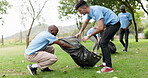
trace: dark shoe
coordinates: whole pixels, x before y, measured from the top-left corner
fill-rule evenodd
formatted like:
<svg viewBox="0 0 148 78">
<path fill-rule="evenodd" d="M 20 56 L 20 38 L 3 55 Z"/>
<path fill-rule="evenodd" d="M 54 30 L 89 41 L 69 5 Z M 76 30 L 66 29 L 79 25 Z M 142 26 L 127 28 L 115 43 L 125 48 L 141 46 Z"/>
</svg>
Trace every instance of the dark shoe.
<svg viewBox="0 0 148 78">
<path fill-rule="evenodd" d="M 127 52 L 128 51 L 124 49 L 123 52 Z"/>
<path fill-rule="evenodd" d="M 40 71 L 43 72 L 50 72 L 54 70 L 52 70 L 47 67 L 48 68 L 46 68 Z"/>
<path fill-rule="evenodd" d="M 31 75 L 36 75 L 37 73 L 37 68 L 33 68 L 32 65 L 32 64 L 28 65 L 27 66 L 28 71 L 29 70 Z"/>
</svg>

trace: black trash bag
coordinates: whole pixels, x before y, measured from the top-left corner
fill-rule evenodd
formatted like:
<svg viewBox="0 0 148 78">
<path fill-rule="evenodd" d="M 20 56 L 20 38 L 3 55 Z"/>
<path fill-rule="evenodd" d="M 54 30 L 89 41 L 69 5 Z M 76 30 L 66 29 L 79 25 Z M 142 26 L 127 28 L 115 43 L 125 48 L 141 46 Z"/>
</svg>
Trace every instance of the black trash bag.
<svg viewBox="0 0 148 78">
<path fill-rule="evenodd" d="M 108 45 L 110 49 L 112 54 L 116 53 L 116 47 L 114 43 L 110 41 L 108 44 Z"/>
<path fill-rule="evenodd" d="M 70 38 L 66 38 L 58 39 L 61 41 L 74 47 L 75 48 L 68 48 L 60 47 L 65 51 L 71 56 L 75 63 L 81 67 L 93 67 L 101 58 L 102 57 L 98 55 L 92 52 L 91 52 L 82 45 L 77 38 L 73 37 L 68 37 Z"/>
</svg>

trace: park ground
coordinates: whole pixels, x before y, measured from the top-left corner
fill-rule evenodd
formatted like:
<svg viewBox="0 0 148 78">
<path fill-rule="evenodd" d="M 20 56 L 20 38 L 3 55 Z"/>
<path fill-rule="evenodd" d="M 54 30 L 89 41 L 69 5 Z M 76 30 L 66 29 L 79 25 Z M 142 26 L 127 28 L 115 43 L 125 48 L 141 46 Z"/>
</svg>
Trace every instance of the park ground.
<svg viewBox="0 0 148 78">
<path fill-rule="evenodd" d="M 63 51 L 59 46 L 55 45 L 52 45 L 56 48 L 55 53 L 58 58 L 58 61 L 50 67 L 51 69 L 56 70 L 52 72 L 42 73 L 38 68 L 38 75 L 34 76 L 30 75 L 26 67 L 27 65 L 32 64 L 26 60 L 23 55 L 26 45 L 24 44 L 11 44 L 3 45 L 5 46 L 0 45 L 0 78 L 148 78 L 148 39 L 140 39 L 139 42 L 135 42 L 135 40 L 130 39 L 129 42 L 129 48 L 127 53 L 122 52 L 123 47 L 122 46 L 117 39 L 112 42 L 116 45 L 117 51 L 117 53 L 113 54 L 112 55 L 112 60 L 114 71 L 113 73 L 103 73 L 99 74 L 95 72 L 99 70 L 102 69 L 98 67 L 88 68 L 84 69 L 79 67 L 66 52 Z M 90 50 L 91 50 L 91 46 L 94 44 L 90 41 L 85 42 L 87 43 L 81 43 Z M 102 60 L 101 60 L 95 65 L 98 65 L 102 63 Z M 100 49 L 99 52 L 101 52 Z"/>
</svg>

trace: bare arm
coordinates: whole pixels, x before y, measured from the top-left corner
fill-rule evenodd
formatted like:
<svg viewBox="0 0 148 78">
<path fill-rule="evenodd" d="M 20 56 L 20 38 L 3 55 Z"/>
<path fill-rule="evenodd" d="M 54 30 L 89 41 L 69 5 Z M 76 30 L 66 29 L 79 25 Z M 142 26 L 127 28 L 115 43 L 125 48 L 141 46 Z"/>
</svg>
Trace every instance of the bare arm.
<svg viewBox="0 0 148 78">
<path fill-rule="evenodd" d="M 103 19 L 101 19 L 97 22 L 98 24 L 98 26 L 97 26 L 95 31 L 88 36 L 83 36 L 85 37 L 81 40 L 85 41 L 87 40 L 92 36 L 93 36 L 98 33 L 102 32 L 104 30 L 104 26 Z"/>
<path fill-rule="evenodd" d="M 96 38 L 98 39 L 98 41 L 102 38 L 100 37 Z"/>
<path fill-rule="evenodd" d="M 60 41 L 58 40 L 57 40 L 53 43 L 56 44 L 57 44 L 62 47 L 67 48 L 73 48 L 73 47 Z"/>
<path fill-rule="evenodd" d="M 76 36 L 77 37 L 79 37 L 82 33 L 86 27 L 88 23 L 90 20 L 88 19 L 86 19 L 81 28 L 79 32 Z"/>
<path fill-rule="evenodd" d="M 104 30 L 104 26 L 103 19 L 101 19 L 97 22 L 98 26 L 97 28 L 96 26 L 96 30 L 87 37 L 91 38 L 89 37 L 93 36 L 98 33 L 102 32 Z"/>
</svg>

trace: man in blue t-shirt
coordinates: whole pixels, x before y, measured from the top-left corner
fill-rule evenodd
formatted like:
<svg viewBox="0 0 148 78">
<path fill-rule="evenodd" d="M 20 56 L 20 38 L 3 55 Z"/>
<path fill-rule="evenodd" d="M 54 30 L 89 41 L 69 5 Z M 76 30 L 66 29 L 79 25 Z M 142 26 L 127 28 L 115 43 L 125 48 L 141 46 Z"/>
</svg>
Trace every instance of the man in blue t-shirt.
<svg viewBox="0 0 148 78">
<path fill-rule="evenodd" d="M 103 55 L 103 64 L 102 64 L 97 67 L 104 67 L 99 71 L 97 71 L 97 73 L 106 72 L 113 72 L 112 64 L 111 59 L 111 51 L 108 45 L 109 42 L 113 37 L 119 29 L 120 28 L 120 24 L 118 16 L 112 11 L 109 9 L 105 7 L 99 6 L 89 6 L 85 1 L 81 0 L 76 4 L 75 8 L 80 14 L 87 15 L 87 18 L 83 24 L 79 32 L 76 36 L 77 37 L 79 37 L 82 33 L 84 29 L 85 29 L 87 25 L 90 20 L 90 19 L 94 19 L 97 23 L 98 24 L 97 28 L 93 33 L 88 36 L 84 36 L 82 40 L 85 41 L 87 40 L 92 36 L 98 33 L 103 32 L 99 43 L 100 43 L 100 45 Z"/>
<path fill-rule="evenodd" d="M 50 45 L 54 44 L 58 44 L 60 46 L 67 48 L 72 48 L 72 46 L 70 46 L 64 43 L 59 41 L 55 36 L 56 36 L 59 30 L 58 29 L 55 25 L 52 25 L 48 27 L 48 31 L 44 31 L 38 34 L 31 42 L 25 51 L 24 56 L 28 61 L 38 63 L 36 64 L 31 64 L 27 66 L 28 70 L 30 71 L 31 75 L 36 75 L 37 73 L 37 68 L 38 66 L 41 70 L 41 72 L 47 72 L 54 71 L 52 70 L 47 67 L 53 64 L 57 61 L 57 57 L 54 54 L 54 48 Z"/>
<path fill-rule="evenodd" d="M 97 55 L 99 48 L 99 43 L 100 37 L 100 33 L 99 33 L 95 35 L 90 37 L 89 39 L 93 42 L 94 42 L 94 44 L 92 48 L 92 51 L 95 51 L 96 48 L 96 52 L 95 52 Z M 87 36 L 88 36 L 95 31 L 97 27 L 94 27 L 90 28 L 87 32 Z M 100 52 L 100 54 L 101 54 L 101 53 Z"/>
<path fill-rule="evenodd" d="M 121 13 L 118 14 L 118 16 L 120 20 L 121 25 L 120 30 L 120 34 L 119 39 L 124 48 L 123 51 L 123 52 L 127 52 L 128 44 L 129 28 L 129 27 L 132 23 L 132 17 L 130 13 L 128 12 L 126 12 L 125 8 L 126 9 L 125 5 L 123 5 L 120 7 Z M 124 44 L 123 37 L 125 34 L 125 42 Z"/>
</svg>

